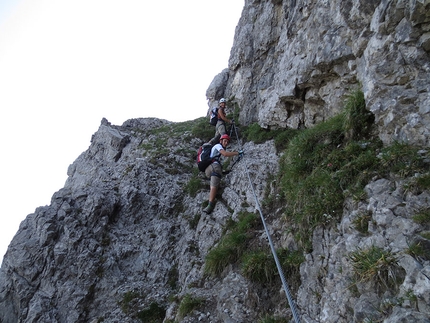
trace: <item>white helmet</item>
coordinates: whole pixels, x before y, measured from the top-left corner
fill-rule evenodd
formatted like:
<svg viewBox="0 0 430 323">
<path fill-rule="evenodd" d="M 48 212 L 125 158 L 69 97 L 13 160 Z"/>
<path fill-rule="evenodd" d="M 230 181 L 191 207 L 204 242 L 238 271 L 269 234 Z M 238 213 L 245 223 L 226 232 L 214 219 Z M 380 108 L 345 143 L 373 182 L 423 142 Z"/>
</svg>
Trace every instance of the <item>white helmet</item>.
<svg viewBox="0 0 430 323">
<path fill-rule="evenodd" d="M 225 98 L 221 98 L 219 101 L 219 103 L 225 103 L 226 102 Z"/>
</svg>

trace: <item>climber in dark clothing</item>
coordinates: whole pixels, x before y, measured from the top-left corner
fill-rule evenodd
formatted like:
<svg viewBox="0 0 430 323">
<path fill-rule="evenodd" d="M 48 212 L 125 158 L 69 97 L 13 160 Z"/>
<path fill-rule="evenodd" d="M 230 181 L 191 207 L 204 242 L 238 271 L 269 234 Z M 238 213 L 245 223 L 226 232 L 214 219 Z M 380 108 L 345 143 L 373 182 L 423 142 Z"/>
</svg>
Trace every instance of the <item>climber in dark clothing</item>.
<svg viewBox="0 0 430 323">
<path fill-rule="evenodd" d="M 243 152 L 242 151 L 238 152 L 238 151 L 229 152 L 225 150 L 230 141 L 229 135 L 223 134 L 220 138 L 220 142 L 212 147 L 210 158 L 213 158 L 213 162 L 206 168 L 205 173 L 206 177 L 210 179 L 210 185 L 209 202 L 207 206 L 203 211 L 209 215 L 214 209 L 215 203 L 215 199 L 220 182 L 222 175 L 222 169 L 220 160 L 221 156 L 226 157 L 232 157 L 238 155 L 242 156 Z"/>
</svg>

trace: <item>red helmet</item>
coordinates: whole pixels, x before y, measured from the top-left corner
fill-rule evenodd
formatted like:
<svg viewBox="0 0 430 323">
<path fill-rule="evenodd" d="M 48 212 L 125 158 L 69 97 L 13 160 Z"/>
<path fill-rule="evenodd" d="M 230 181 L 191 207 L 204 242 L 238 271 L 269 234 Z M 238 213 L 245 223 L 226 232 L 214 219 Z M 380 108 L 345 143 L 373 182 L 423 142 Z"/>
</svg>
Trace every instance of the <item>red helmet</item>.
<svg viewBox="0 0 430 323">
<path fill-rule="evenodd" d="M 227 139 L 229 142 L 231 140 L 229 135 L 228 134 L 224 134 L 220 137 L 220 141 L 224 139 Z"/>
</svg>

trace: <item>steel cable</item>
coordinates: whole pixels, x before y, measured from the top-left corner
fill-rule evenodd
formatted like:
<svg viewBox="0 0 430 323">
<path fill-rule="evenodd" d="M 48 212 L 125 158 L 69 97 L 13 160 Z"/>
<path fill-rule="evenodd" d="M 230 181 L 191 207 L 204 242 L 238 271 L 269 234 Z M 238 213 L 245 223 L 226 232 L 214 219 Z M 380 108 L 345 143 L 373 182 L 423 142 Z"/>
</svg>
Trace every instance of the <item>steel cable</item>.
<svg viewBox="0 0 430 323">
<path fill-rule="evenodd" d="M 248 166 L 245 158 L 242 158 L 245 164 L 245 168 L 251 189 L 254 196 L 255 202 L 261 218 L 268 240 L 271 249 L 283 286 L 284 290 L 286 294 L 289 305 L 292 311 L 293 316 L 296 323 L 300 323 L 300 318 L 294 301 L 291 294 L 280 263 L 274 246 L 263 215 L 258 198 L 255 191 L 254 186 L 251 179 Z M 234 129 L 237 141 L 239 146 L 239 150 L 242 150 L 242 148 L 236 128 L 235 123 L 232 126 Z"/>
</svg>

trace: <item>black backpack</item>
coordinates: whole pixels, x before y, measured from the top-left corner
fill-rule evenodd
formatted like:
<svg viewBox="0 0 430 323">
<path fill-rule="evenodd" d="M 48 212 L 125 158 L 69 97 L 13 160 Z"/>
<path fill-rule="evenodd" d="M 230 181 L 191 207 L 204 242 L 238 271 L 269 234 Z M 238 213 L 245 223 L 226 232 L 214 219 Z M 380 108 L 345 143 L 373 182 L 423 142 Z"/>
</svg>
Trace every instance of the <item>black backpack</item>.
<svg viewBox="0 0 430 323">
<path fill-rule="evenodd" d="M 214 126 L 217 124 L 218 120 L 218 107 L 213 107 L 215 108 L 212 108 L 210 115 L 210 124 Z"/>
<path fill-rule="evenodd" d="M 196 162 L 198 167 L 200 171 L 204 172 L 209 165 L 213 162 L 213 160 L 210 156 L 213 145 L 207 143 L 205 144 L 204 144 L 198 149 Z"/>
</svg>

